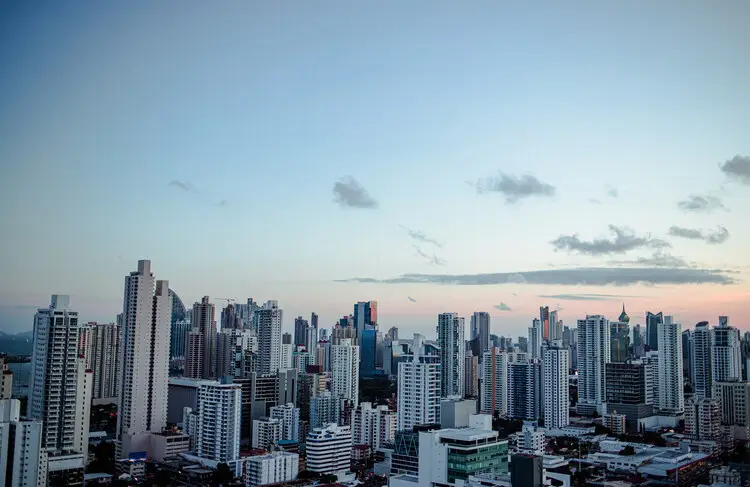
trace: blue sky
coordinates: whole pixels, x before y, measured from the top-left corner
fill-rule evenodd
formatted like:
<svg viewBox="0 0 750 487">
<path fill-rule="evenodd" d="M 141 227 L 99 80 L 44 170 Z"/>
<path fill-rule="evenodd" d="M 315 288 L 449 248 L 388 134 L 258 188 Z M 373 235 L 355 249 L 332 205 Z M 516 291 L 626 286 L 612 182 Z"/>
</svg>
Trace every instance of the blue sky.
<svg viewBox="0 0 750 487">
<path fill-rule="evenodd" d="M 9 306 L 45 306 L 51 293 L 70 293 L 85 318 L 111 320 L 120 307 L 123 278 L 141 257 L 189 303 L 203 295 L 280 300 L 290 328 L 294 316 L 316 310 L 327 325 L 361 299 L 378 299 L 384 324 L 430 333 L 437 312 L 491 310 L 498 334 L 522 334 L 540 304 L 559 304 L 567 322 L 594 311 L 615 316 L 624 300 L 635 318 L 654 306 L 691 324 L 721 314 L 738 315 L 750 295 L 746 280 L 750 232 L 744 218 L 750 208 L 750 176 L 743 179 L 750 155 L 750 60 L 746 27 L 750 12 L 748 2 L 516 2 L 385 2 L 259 2 L 9 3 L 0 18 L 0 130 L 1 134 L 0 224 L 5 236 L 0 262 L 0 329 L 29 329 L 30 314 Z M 654 255 L 684 258 L 690 269 L 731 270 L 732 284 L 652 282 L 646 277 L 629 286 L 547 283 L 480 285 L 333 282 L 354 277 L 383 280 L 409 273 L 455 275 L 579 268 L 648 267 L 633 261 Z M 555 189 L 508 202 L 504 192 L 476 190 L 504 173 L 513 189 L 524 175 Z M 345 207 L 334 202 L 333 184 L 351 175 L 377 204 L 376 208 Z M 616 237 L 611 224 L 640 241 L 602 253 L 579 243 Z M 712 202 L 693 212 L 677 206 L 693 194 Z M 408 229 L 422 233 L 443 247 L 410 238 Z M 729 233 L 721 244 L 706 242 L 723 228 Z M 551 242 L 578 234 L 573 246 Z M 646 236 L 671 244 L 665 250 Z M 696 232 L 668 232 L 672 226 Z"/>
</svg>

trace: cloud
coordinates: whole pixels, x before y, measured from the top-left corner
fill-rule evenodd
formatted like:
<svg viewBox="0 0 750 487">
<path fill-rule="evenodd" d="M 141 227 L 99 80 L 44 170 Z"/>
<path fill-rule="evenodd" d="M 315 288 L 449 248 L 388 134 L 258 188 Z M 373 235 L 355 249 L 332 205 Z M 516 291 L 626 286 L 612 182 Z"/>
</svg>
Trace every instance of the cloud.
<svg viewBox="0 0 750 487">
<path fill-rule="evenodd" d="M 506 303 L 502 302 L 500 304 L 496 305 L 493 307 L 501 311 L 512 311 L 512 308 L 507 305 Z"/>
<path fill-rule="evenodd" d="M 214 206 L 223 207 L 227 206 L 227 200 L 222 200 L 217 203 L 214 203 L 210 201 L 203 195 L 201 191 L 190 182 L 185 180 L 173 180 L 168 183 L 168 186 L 176 188 L 181 191 L 192 194 L 202 203 Z"/>
<path fill-rule="evenodd" d="M 444 246 L 436 240 L 427 236 L 425 233 L 417 230 L 414 230 L 402 225 L 399 225 L 404 228 L 412 239 L 420 243 L 430 244 L 434 245 L 440 249 Z"/>
<path fill-rule="evenodd" d="M 475 185 L 477 193 L 483 193 L 494 192 L 503 194 L 507 203 L 515 203 L 522 199 L 534 196 L 541 196 L 550 197 L 554 195 L 556 191 L 555 187 L 547 183 L 542 182 L 535 177 L 530 175 L 525 175 L 518 177 L 505 174 L 500 172 L 498 176 L 491 176 L 478 181 Z"/>
<path fill-rule="evenodd" d="M 737 155 L 731 159 L 726 161 L 719 166 L 722 172 L 731 179 L 735 180 L 743 184 L 750 185 L 750 157 Z"/>
<path fill-rule="evenodd" d="M 436 255 L 434 253 L 431 255 L 423 251 L 420 247 L 415 245 L 414 247 L 418 255 L 426 259 L 430 264 L 437 265 L 442 265 L 446 264 L 446 261 L 440 258 Z"/>
<path fill-rule="evenodd" d="M 595 256 L 619 253 L 625 253 L 632 250 L 640 248 L 660 248 L 669 247 L 670 244 L 663 240 L 651 237 L 650 235 L 639 237 L 630 228 L 609 225 L 609 229 L 615 235 L 614 239 L 608 239 L 602 238 L 589 241 L 582 240 L 577 234 L 569 235 L 562 235 L 558 237 L 550 243 L 555 247 L 555 250 L 565 250 L 582 254 Z"/>
<path fill-rule="evenodd" d="M 585 294 L 566 294 L 544 295 L 539 295 L 538 298 L 563 300 L 578 301 L 608 301 L 617 300 L 625 298 L 633 298 L 638 296 L 615 295 L 609 294 Z"/>
<path fill-rule="evenodd" d="M 360 183 L 350 176 L 346 176 L 335 182 L 333 187 L 334 201 L 342 207 L 354 208 L 373 209 L 378 207 L 378 202 L 370 196 L 368 192 Z"/>
<path fill-rule="evenodd" d="M 369 277 L 358 277 L 336 280 L 336 282 L 378 283 L 385 284 L 425 284 L 448 285 L 498 285 L 511 283 L 537 285 L 551 285 L 626 286 L 638 284 L 656 285 L 661 284 L 719 284 L 726 285 L 738 283 L 731 275 L 734 271 L 718 269 L 647 267 L 580 267 L 574 268 L 527 271 L 520 273 L 501 272 L 495 273 L 463 274 L 422 274 L 412 273 L 386 279 L 377 279 Z M 522 280 L 517 280 L 515 276 L 520 276 Z"/>
<path fill-rule="evenodd" d="M 669 235 L 676 237 L 695 240 L 702 240 L 709 244 L 723 244 L 729 237 L 729 232 L 724 226 L 718 226 L 716 230 L 706 231 L 698 229 L 675 226 L 669 228 Z"/>
<path fill-rule="evenodd" d="M 606 193 L 608 197 L 617 198 L 619 195 L 619 191 L 617 188 L 608 185 L 606 189 Z"/>
<path fill-rule="evenodd" d="M 691 194 L 685 199 L 679 202 L 678 203 L 678 207 L 684 211 L 693 212 L 711 212 L 715 210 L 722 209 L 726 210 L 726 208 L 720 199 L 716 197 L 708 195 L 699 195 Z"/>
<path fill-rule="evenodd" d="M 175 187 L 183 191 L 188 192 L 194 192 L 195 188 L 191 183 L 187 181 L 177 180 L 173 180 L 168 183 L 169 186 Z"/>
<path fill-rule="evenodd" d="M 413 303 L 416 303 L 417 301 L 417 300 L 410 296 L 408 296 L 408 300 Z"/>
<path fill-rule="evenodd" d="M 640 257 L 634 260 L 616 261 L 610 261 L 609 264 L 616 265 L 639 265 L 653 267 L 673 267 L 677 268 L 682 267 L 693 267 L 686 261 L 680 257 L 665 253 L 659 250 L 658 250 L 651 255 L 651 257 Z"/>
</svg>

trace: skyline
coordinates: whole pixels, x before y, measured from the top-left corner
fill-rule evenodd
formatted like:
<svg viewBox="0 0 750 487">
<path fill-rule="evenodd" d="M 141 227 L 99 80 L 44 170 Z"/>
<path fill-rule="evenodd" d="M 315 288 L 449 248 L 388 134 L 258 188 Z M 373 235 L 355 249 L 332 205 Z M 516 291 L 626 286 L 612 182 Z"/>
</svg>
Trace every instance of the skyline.
<svg viewBox="0 0 750 487">
<path fill-rule="evenodd" d="M 428 3 L 315 7 L 305 4 L 186 4 L 178 12 L 164 4 L 92 5 L 75 2 L 37 6 L 18 2 L 0 17 L 0 58 L 14 73 L 0 78 L 3 177 L 0 181 L 0 224 L 7 234 L 0 262 L 0 331 L 19 332 L 31 329 L 34 312 L 56 293 L 69 295 L 82 319 L 110 321 L 121 311 L 123 279 L 140 259 L 151 259 L 157 279 L 166 279 L 188 307 L 202 296 L 280 300 L 287 332 L 296 316 L 318 312 L 325 327 L 360 299 L 380 302 L 381 327 L 397 326 L 431 335 L 439 312 L 491 312 L 494 334 L 523 335 L 541 305 L 561 306 L 561 316 L 568 325 L 589 313 L 616 318 L 623 301 L 634 324 L 642 323 L 645 310 L 664 311 L 686 327 L 727 314 L 734 326 L 747 331 L 743 310 L 750 297 L 748 282 L 750 231 L 741 216 L 750 210 L 750 100 L 750 65 L 742 35 L 750 4 L 726 1 L 720 8 L 699 2 L 604 4 L 583 1 L 577 6 L 545 3 L 545 9 L 480 2 L 459 6 Z"/>
</svg>

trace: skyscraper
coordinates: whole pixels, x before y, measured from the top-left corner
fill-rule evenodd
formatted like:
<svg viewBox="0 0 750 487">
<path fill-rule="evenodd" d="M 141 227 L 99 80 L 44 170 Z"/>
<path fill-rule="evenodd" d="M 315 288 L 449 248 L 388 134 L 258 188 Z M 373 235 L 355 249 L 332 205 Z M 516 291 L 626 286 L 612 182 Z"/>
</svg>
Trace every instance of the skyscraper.
<svg viewBox="0 0 750 487">
<path fill-rule="evenodd" d="M 658 350 L 658 329 L 660 324 L 663 323 L 663 313 L 661 312 L 654 314 L 650 312 L 646 312 L 646 332 L 645 343 L 649 348 L 651 350 Z"/>
<path fill-rule="evenodd" d="M 412 359 L 398 363 L 398 388 L 397 431 L 409 430 L 418 425 L 440 423 L 441 372 L 441 363 L 438 355 L 426 355 L 424 347 L 424 336 L 415 333 L 412 347 L 413 351 Z"/>
<path fill-rule="evenodd" d="M 541 411 L 542 396 L 541 371 L 540 361 L 534 359 L 530 360 L 520 360 L 509 363 L 508 380 L 508 418 L 528 420 L 535 420 L 539 419 Z"/>
<path fill-rule="evenodd" d="M 638 358 L 645 356 L 645 345 L 643 332 L 640 324 L 636 324 L 633 328 L 633 357 Z"/>
<path fill-rule="evenodd" d="M 742 376 L 741 367 L 741 348 L 739 330 L 728 325 L 728 317 L 722 316 L 719 319 L 719 325 L 712 329 L 712 342 L 711 357 L 712 379 L 718 382 L 726 382 L 736 380 L 740 380 Z"/>
<path fill-rule="evenodd" d="M 375 327 L 377 323 L 377 301 L 369 301 L 367 302 L 359 302 L 354 305 L 353 324 L 355 330 L 356 344 L 359 344 L 362 338 L 363 331 Z"/>
<path fill-rule="evenodd" d="M 455 313 L 443 313 L 438 316 L 438 345 L 440 349 L 441 373 L 441 392 L 443 397 L 464 395 L 464 388 L 465 376 L 464 372 L 465 362 L 464 327 L 464 318 L 459 316 Z"/>
<path fill-rule="evenodd" d="M 264 304 L 262 308 L 255 311 L 254 316 L 254 326 L 257 331 L 259 342 L 259 360 L 258 369 L 259 373 L 264 374 L 275 373 L 279 370 L 281 357 L 280 354 L 281 343 L 282 311 L 278 305 L 278 301 L 274 300 L 269 300 Z"/>
<path fill-rule="evenodd" d="M 577 321 L 578 337 L 578 398 L 577 409 L 580 414 L 588 414 L 596 411 L 600 414 L 606 413 L 606 397 L 605 364 L 610 362 L 611 353 L 610 330 L 610 321 L 600 315 L 587 315 L 585 319 Z"/>
<path fill-rule="evenodd" d="M 508 356 L 507 352 L 496 347 L 491 347 L 493 348 L 483 354 L 481 366 L 482 371 L 481 376 L 480 397 L 481 395 L 480 412 L 487 414 L 494 415 L 496 411 L 502 416 L 507 415 L 508 397 Z"/>
<path fill-rule="evenodd" d="M 471 318 L 470 325 L 470 340 L 478 338 L 479 340 L 479 349 L 480 355 L 491 349 L 490 340 L 490 315 L 486 312 L 474 312 Z"/>
<path fill-rule="evenodd" d="M 331 388 L 332 393 L 353 401 L 354 407 L 358 406 L 359 378 L 359 368 L 360 364 L 359 347 L 353 343 L 351 339 L 343 339 L 340 344 L 331 346 L 331 367 L 332 371 Z"/>
<path fill-rule="evenodd" d="M 553 342 L 552 346 L 545 349 L 542 362 L 543 392 L 543 406 L 544 424 L 546 428 L 561 428 L 569 424 L 569 390 L 568 375 L 569 351 Z"/>
<path fill-rule="evenodd" d="M 138 269 L 125 278 L 123 306 L 123 325 L 121 347 L 121 392 L 118 396 L 118 413 L 117 434 L 120 457 L 127 457 L 131 452 L 150 451 L 150 432 L 158 433 L 166 426 L 169 361 L 171 302 L 168 292 L 168 280 L 155 281 L 151 268 L 151 261 L 141 259 L 138 263 Z"/>
<path fill-rule="evenodd" d="M 539 319 L 532 319 L 532 326 L 528 328 L 528 351 L 530 358 L 537 359 L 541 359 L 541 349 L 543 337 L 541 323 Z"/>
<path fill-rule="evenodd" d="M 198 330 L 202 337 L 202 344 L 203 354 L 201 362 L 201 377 L 205 379 L 216 378 L 216 365 L 215 361 L 216 347 L 216 337 L 215 306 L 211 303 L 209 296 L 204 296 L 200 302 L 196 302 L 193 306 L 192 323 L 193 328 Z"/>
<path fill-rule="evenodd" d="M 658 327 L 658 342 L 659 360 L 658 365 L 659 387 L 659 397 L 658 408 L 663 413 L 671 415 L 678 415 L 684 413 L 684 399 L 682 365 L 681 325 L 672 321 L 672 316 L 664 316 L 663 321 Z"/>
<path fill-rule="evenodd" d="M 384 405 L 373 407 L 371 403 L 367 402 L 362 402 L 353 413 L 352 429 L 354 444 L 359 445 L 366 444 L 375 449 L 379 448 L 393 442 L 396 429 L 396 413 Z"/>
<path fill-rule="evenodd" d="M 93 372 L 93 399 L 115 399 L 119 393 L 120 365 L 119 359 L 120 337 L 120 329 L 115 323 L 104 324 L 98 323 L 89 323 L 90 336 L 89 347 L 89 367 Z"/>
<path fill-rule="evenodd" d="M 307 346 L 307 338 L 309 325 L 308 321 L 299 316 L 295 319 L 294 328 L 294 336 L 293 345 L 298 346 L 298 345 Z"/>
<path fill-rule="evenodd" d="M 198 392 L 198 410 L 193 413 L 197 415 L 195 423 L 196 430 L 188 433 L 195 438 L 196 453 L 199 457 L 218 462 L 231 462 L 238 459 L 240 450 L 241 390 L 241 384 L 211 382 L 200 384 Z"/>
<path fill-rule="evenodd" d="M 691 372 L 693 391 L 695 398 L 706 398 L 712 396 L 711 346 L 711 333 L 708 322 L 704 321 L 696 324 L 695 329 L 692 334 L 691 358 L 690 363 L 692 368 Z"/>
</svg>

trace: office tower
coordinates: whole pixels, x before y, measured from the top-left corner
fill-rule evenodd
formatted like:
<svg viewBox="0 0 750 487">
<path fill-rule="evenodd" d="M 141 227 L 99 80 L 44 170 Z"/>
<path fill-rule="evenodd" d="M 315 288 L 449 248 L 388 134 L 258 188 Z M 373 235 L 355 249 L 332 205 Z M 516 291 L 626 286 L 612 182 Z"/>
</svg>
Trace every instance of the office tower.
<svg viewBox="0 0 750 487">
<path fill-rule="evenodd" d="M 741 356 L 743 373 L 742 378 L 744 380 L 749 380 L 748 377 L 750 377 L 750 331 L 746 331 L 743 336 L 741 344 Z"/>
<path fill-rule="evenodd" d="M 279 421 L 281 428 L 279 440 L 296 441 L 300 441 L 299 427 L 300 421 L 300 409 L 296 407 L 294 403 L 289 403 L 281 405 L 270 407 L 270 417 Z"/>
<path fill-rule="evenodd" d="M 684 399 L 682 367 L 681 325 L 672 321 L 672 316 L 664 316 L 663 321 L 658 327 L 658 340 L 657 344 L 659 353 L 658 371 L 659 381 L 659 398 L 658 407 L 661 412 L 671 415 L 676 415 L 684 413 Z"/>
<path fill-rule="evenodd" d="M 198 328 L 194 328 L 187 332 L 185 339 L 184 366 L 184 377 L 197 379 L 202 378 L 203 374 L 204 347 L 204 338 L 202 333 Z"/>
<path fill-rule="evenodd" d="M 648 370 L 648 366 L 638 361 L 632 361 L 625 363 L 612 363 L 606 364 L 606 400 L 608 410 L 615 411 L 625 416 L 627 430 L 632 433 L 639 432 L 639 421 L 644 418 L 653 416 L 653 399 L 649 393 L 653 388 L 653 376 Z"/>
<path fill-rule="evenodd" d="M 713 388 L 712 398 L 718 400 L 721 406 L 721 424 L 730 427 L 733 438 L 746 441 L 750 439 L 750 382 L 737 381 L 725 382 L 714 381 Z"/>
<path fill-rule="evenodd" d="M 464 334 L 464 318 L 460 317 L 455 313 L 443 313 L 438 316 L 438 346 L 440 350 L 441 372 L 441 389 L 442 397 L 454 396 L 464 396 L 464 375 L 465 357 Z"/>
<path fill-rule="evenodd" d="M 516 454 L 511 456 L 510 469 L 511 487 L 544 487 L 544 483 L 543 456 L 524 454 Z"/>
<path fill-rule="evenodd" d="M 490 349 L 490 315 L 486 312 L 474 312 L 471 318 L 470 325 L 470 339 L 479 339 L 479 355 Z"/>
<path fill-rule="evenodd" d="M 314 428 L 308 435 L 306 439 L 307 467 L 308 471 L 324 474 L 332 474 L 336 472 L 349 470 L 351 461 L 352 433 L 350 426 L 339 426 L 335 424 L 328 424 L 321 428 Z"/>
<path fill-rule="evenodd" d="M 711 397 L 712 391 L 711 349 L 711 341 L 712 337 L 708 322 L 704 321 L 696 324 L 694 331 L 692 333 L 692 343 L 690 349 L 692 356 L 690 361 L 693 393 L 695 397 L 702 398 Z"/>
<path fill-rule="evenodd" d="M 306 331 L 306 339 L 305 346 L 308 351 L 313 351 L 318 342 L 319 338 L 318 322 L 319 318 L 317 314 L 314 311 L 311 316 L 308 329 Z"/>
<path fill-rule="evenodd" d="M 640 324 L 636 324 L 633 328 L 633 358 L 642 358 L 645 354 L 645 344 L 643 332 Z"/>
<path fill-rule="evenodd" d="M 170 359 L 171 360 L 185 357 L 186 345 L 186 341 L 185 343 L 187 333 L 192 330 L 192 326 L 190 322 L 183 320 L 171 324 Z"/>
<path fill-rule="evenodd" d="M 294 328 L 294 339 L 293 343 L 295 346 L 300 345 L 307 346 L 307 338 L 309 322 L 300 316 L 295 319 Z"/>
<path fill-rule="evenodd" d="M 352 326 L 353 326 L 356 339 L 354 343 L 359 345 L 362 337 L 362 333 L 367 329 L 376 328 L 377 322 L 377 301 L 370 301 L 368 302 L 359 302 L 354 305 L 354 312 L 352 316 Z"/>
<path fill-rule="evenodd" d="M 259 363 L 258 365 L 259 373 L 263 374 L 276 373 L 280 365 L 281 332 L 283 311 L 278 307 L 278 301 L 273 300 L 269 300 L 259 309 L 254 312 L 254 326 L 257 331 L 257 335 L 259 339 Z"/>
<path fill-rule="evenodd" d="M 553 311 L 549 312 L 549 341 L 561 341 L 563 337 L 563 321 L 558 318 L 558 310 Z"/>
<path fill-rule="evenodd" d="M 9 370 L 4 356 L 0 356 L 0 400 L 6 399 L 10 399 L 12 396 L 13 376 L 13 372 Z"/>
<path fill-rule="evenodd" d="M 195 423 L 196 430 L 188 433 L 195 438 L 196 455 L 202 458 L 224 463 L 236 461 L 239 457 L 241 422 L 241 404 L 242 396 L 240 384 L 228 383 L 222 383 L 213 381 L 200 384 L 198 392 L 198 410 L 193 413 L 197 415 Z"/>
<path fill-rule="evenodd" d="M 479 357 L 473 355 L 468 352 L 467 351 L 465 359 L 465 397 L 479 397 Z"/>
<path fill-rule="evenodd" d="M 311 424 L 310 412 L 311 408 L 311 399 L 325 391 L 326 383 L 326 378 L 324 374 L 312 372 L 306 372 L 298 375 L 298 401 L 296 403 L 300 410 L 300 420 Z"/>
<path fill-rule="evenodd" d="M 729 326 L 727 316 L 721 316 L 719 319 L 719 325 L 711 330 L 712 339 L 711 342 L 711 365 L 712 379 L 717 381 L 724 382 L 736 380 L 740 380 L 742 376 L 741 369 L 741 348 L 739 330 Z"/>
<path fill-rule="evenodd" d="M 543 398 L 543 406 L 544 424 L 546 428 L 561 428 L 569 425 L 569 392 L 568 373 L 569 351 L 553 343 L 551 347 L 546 348 L 542 362 Z"/>
<path fill-rule="evenodd" d="M 692 373 L 692 364 L 691 364 L 693 353 L 692 351 L 694 338 L 692 330 L 683 330 L 681 336 L 682 358 L 683 356 L 682 365 L 682 372 L 686 384 L 690 384 L 691 391 L 694 383 Z"/>
<path fill-rule="evenodd" d="M 331 390 L 334 394 L 353 401 L 355 406 L 358 404 L 359 380 L 359 347 L 353 344 L 350 339 L 343 339 L 340 345 L 331 345 L 331 365 L 332 371 Z"/>
<path fill-rule="evenodd" d="M 487 414 L 494 415 L 496 411 L 502 416 L 507 415 L 507 404 L 508 360 L 508 356 L 507 352 L 494 346 L 490 351 L 484 353 L 481 365 L 482 370 L 481 377 L 481 391 L 480 412 Z"/>
<path fill-rule="evenodd" d="M 215 306 L 211 303 L 209 296 L 204 296 L 201 300 L 193 305 L 192 320 L 193 330 L 197 329 L 202 337 L 202 355 L 200 362 L 201 378 L 210 379 L 216 377 L 215 363 L 216 343 L 216 337 Z M 195 355 L 195 352 L 186 353 L 186 355 Z"/>
<path fill-rule="evenodd" d="M 540 318 L 541 334 L 541 338 L 545 340 L 549 340 L 549 306 L 545 306 L 540 308 Z"/>
<path fill-rule="evenodd" d="M 288 333 L 283 333 L 282 336 L 282 342 L 281 340 L 282 345 L 292 345 L 293 339 L 293 338 L 292 334 Z"/>
<path fill-rule="evenodd" d="M 605 364 L 610 362 L 610 323 L 605 317 L 598 315 L 587 315 L 586 319 L 577 321 L 578 337 L 578 400 L 577 409 L 580 414 L 590 414 L 595 411 L 601 414 L 606 413 L 606 404 Z"/>
<path fill-rule="evenodd" d="M 373 407 L 371 403 L 367 402 L 363 402 L 353 411 L 352 425 L 353 445 L 368 445 L 374 450 L 393 442 L 396 429 L 396 413 L 384 405 Z"/>
<path fill-rule="evenodd" d="M 439 356 L 425 354 L 424 337 L 415 333 L 413 344 L 413 356 L 411 360 L 398 363 L 398 390 L 397 431 L 409 430 L 418 425 L 439 423 L 440 417 L 441 377 L 441 364 Z"/>
<path fill-rule="evenodd" d="M 646 312 L 646 329 L 645 344 L 652 351 L 658 350 L 658 328 L 663 322 L 664 317 L 662 312 L 654 314 L 650 312 Z"/>
<path fill-rule="evenodd" d="M 367 329 L 362 332 L 360 339 L 361 365 L 359 372 L 364 377 L 372 376 L 375 372 L 376 368 L 377 336 L 378 332 L 374 329 Z"/>
<path fill-rule="evenodd" d="M 537 359 L 541 359 L 542 333 L 541 323 L 537 318 L 532 321 L 532 326 L 528 328 L 528 343 L 529 351 L 531 358 Z"/>
<path fill-rule="evenodd" d="M 695 397 L 685 403 L 685 434 L 696 440 L 703 441 L 719 441 L 722 435 L 721 420 L 721 405 L 719 401 L 714 399 L 701 397 Z"/>
<path fill-rule="evenodd" d="M 275 449 L 282 437 L 282 424 L 280 420 L 275 418 L 265 417 L 266 418 L 256 419 L 253 422 L 253 433 L 252 448 L 270 451 Z"/>
<path fill-rule="evenodd" d="M 99 400 L 111 399 L 114 401 L 118 394 L 119 388 L 118 382 L 120 365 L 119 360 L 120 336 L 120 328 L 114 323 L 102 324 L 102 323 L 88 323 L 90 337 L 89 344 L 89 361 L 88 368 L 93 371 L 93 387 L 92 398 Z"/>
<path fill-rule="evenodd" d="M 0 477 L 2 485 L 9 487 L 47 487 L 47 470 L 46 466 L 47 454 L 42 447 L 42 436 L 43 426 L 41 421 L 20 421 L 20 401 L 16 399 L 0 399 Z"/>
<path fill-rule="evenodd" d="M 624 303 L 622 310 L 617 322 L 610 322 L 610 337 L 611 361 L 613 362 L 624 363 L 628 358 L 629 354 L 630 336 L 629 323 L 630 319 L 626 312 L 625 312 Z"/>
<path fill-rule="evenodd" d="M 168 292 L 168 281 L 162 280 L 156 281 L 151 271 L 151 261 L 141 259 L 138 263 L 138 270 L 130 273 L 125 279 L 121 349 L 121 392 L 118 396 L 118 412 L 117 435 L 120 458 L 127 458 L 130 452 L 149 451 L 149 433 L 159 433 L 166 425 L 169 357 L 171 302 Z"/>
<path fill-rule="evenodd" d="M 250 486 L 257 486 L 273 484 L 281 484 L 296 480 L 299 472 L 299 454 L 283 451 L 277 451 L 262 455 L 258 455 L 247 457 L 245 464 L 245 472 L 244 477 L 245 485 Z"/>
<path fill-rule="evenodd" d="M 520 360 L 509 363 L 508 376 L 508 418 L 528 420 L 536 420 L 540 418 L 542 398 L 541 367 L 540 361 L 532 359 L 533 360 Z"/>
<path fill-rule="evenodd" d="M 243 325 L 241 318 L 237 311 L 236 305 L 229 300 L 225 308 L 221 311 L 221 330 L 242 329 Z"/>
<path fill-rule="evenodd" d="M 250 351 L 257 350 L 257 338 L 250 329 L 234 328 L 226 328 L 217 333 L 216 338 L 216 371 L 217 377 L 239 377 L 243 375 L 244 351 Z"/>
</svg>

